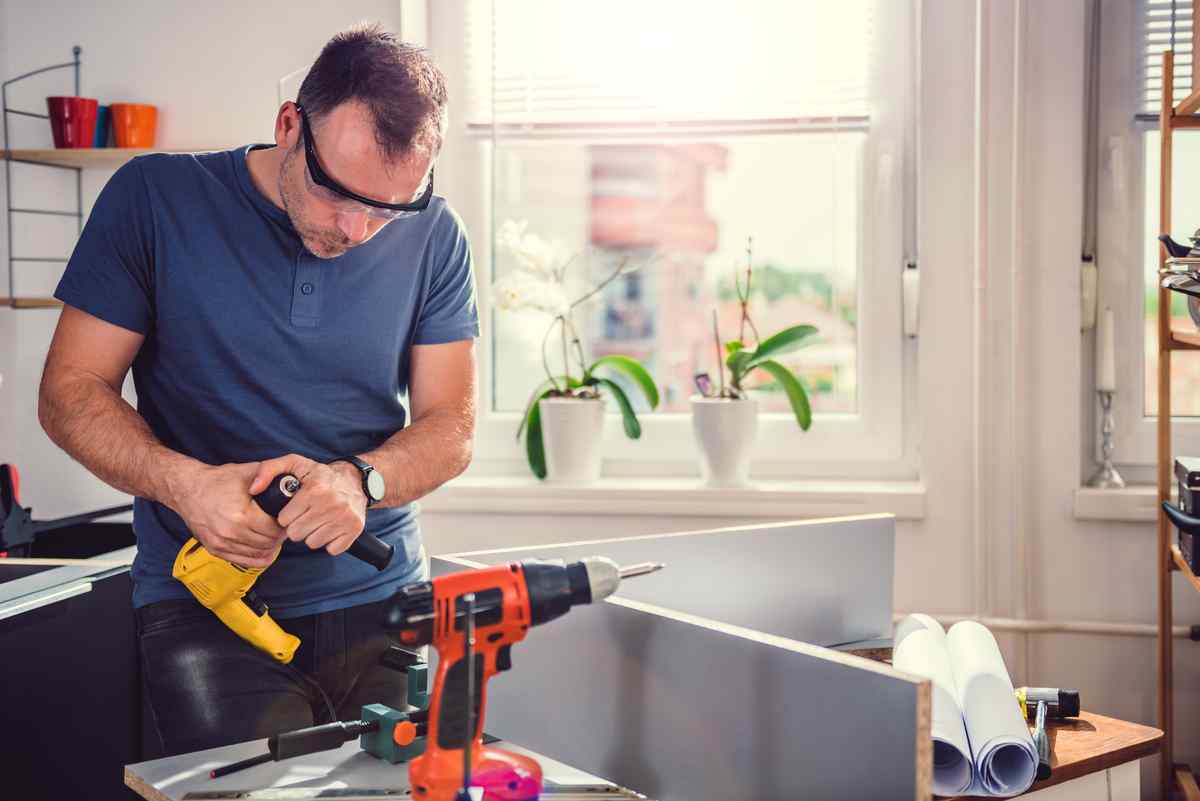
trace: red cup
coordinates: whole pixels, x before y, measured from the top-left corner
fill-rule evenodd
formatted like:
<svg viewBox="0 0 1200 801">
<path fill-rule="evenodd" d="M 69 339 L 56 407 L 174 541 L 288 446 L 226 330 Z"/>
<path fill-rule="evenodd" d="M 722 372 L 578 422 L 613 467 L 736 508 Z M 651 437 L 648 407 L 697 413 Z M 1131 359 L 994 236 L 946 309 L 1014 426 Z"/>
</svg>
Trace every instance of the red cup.
<svg viewBox="0 0 1200 801">
<path fill-rule="evenodd" d="M 47 105 L 55 148 L 89 148 L 93 146 L 95 131 L 98 103 L 97 99 L 71 96 L 47 97 Z"/>
</svg>

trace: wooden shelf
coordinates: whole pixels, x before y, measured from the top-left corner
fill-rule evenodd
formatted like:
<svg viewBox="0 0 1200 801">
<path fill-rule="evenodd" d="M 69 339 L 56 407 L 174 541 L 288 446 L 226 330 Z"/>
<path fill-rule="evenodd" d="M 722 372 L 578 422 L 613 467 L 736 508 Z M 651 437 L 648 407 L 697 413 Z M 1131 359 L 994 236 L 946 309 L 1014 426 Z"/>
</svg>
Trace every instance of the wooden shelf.
<svg viewBox="0 0 1200 801">
<path fill-rule="evenodd" d="M 1200 786 L 1198 786 L 1195 778 L 1189 766 L 1177 763 L 1173 766 L 1176 784 L 1180 790 L 1185 801 L 1200 801 Z"/>
<path fill-rule="evenodd" d="M 53 298 L 33 297 L 0 297 L 0 306 L 7 306 L 16 309 L 53 308 L 61 308 L 63 303 Z"/>
<path fill-rule="evenodd" d="M 179 153 L 212 152 L 211 150 L 169 150 L 150 148 L 87 148 L 65 149 L 17 149 L 0 151 L 3 158 L 7 159 L 59 166 L 83 168 L 116 168 L 137 156 L 152 153 L 170 152 Z"/>
<path fill-rule="evenodd" d="M 1174 350 L 1191 350 L 1200 349 L 1200 331 L 1185 332 L 1185 331 L 1172 330 L 1169 345 L 1169 349 Z"/>
<path fill-rule="evenodd" d="M 1174 115 L 1180 117 L 1186 117 L 1193 114 L 1200 109 L 1200 88 L 1190 94 L 1174 108 Z"/>
<path fill-rule="evenodd" d="M 1188 565 L 1181 552 L 1178 545 L 1171 545 L 1170 547 L 1172 558 L 1176 567 L 1188 580 L 1197 591 L 1200 591 L 1200 577 L 1196 576 Z"/>
</svg>

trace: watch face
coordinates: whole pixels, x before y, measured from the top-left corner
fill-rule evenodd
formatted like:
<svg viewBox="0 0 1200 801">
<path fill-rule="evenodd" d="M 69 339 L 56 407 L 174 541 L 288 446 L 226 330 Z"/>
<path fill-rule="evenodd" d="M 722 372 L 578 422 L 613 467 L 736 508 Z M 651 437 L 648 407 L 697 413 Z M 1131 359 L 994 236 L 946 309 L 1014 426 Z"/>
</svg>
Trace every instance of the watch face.
<svg viewBox="0 0 1200 801">
<path fill-rule="evenodd" d="M 376 502 L 381 501 L 385 495 L 385 484 L 382 474 L 376 470 L 372 470 L 368 473 L 366 483 L 368 492 L 371 499 Z"/>
</svg>

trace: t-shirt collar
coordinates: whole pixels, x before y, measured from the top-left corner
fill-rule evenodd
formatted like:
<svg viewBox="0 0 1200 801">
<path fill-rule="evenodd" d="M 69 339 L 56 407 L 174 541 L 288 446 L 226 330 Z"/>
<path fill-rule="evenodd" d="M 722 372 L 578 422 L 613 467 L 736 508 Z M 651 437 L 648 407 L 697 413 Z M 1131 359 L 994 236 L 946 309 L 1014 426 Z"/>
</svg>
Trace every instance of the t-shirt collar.
<svg viewBox="0 0 1200 801">
<path fill-rule="evenodd" d="M 243 191 L 256 208 L 270 219 L 294 231 L 290 219 L 285 211 L 276 205 L 257 188 L 251 177 L 247 160 L 248 153 L 254 150 L 266 149 L 275 146 L 268 144 L 252 144 L 234 150 L 234 164 L 238 182 Z"/>
</svg>

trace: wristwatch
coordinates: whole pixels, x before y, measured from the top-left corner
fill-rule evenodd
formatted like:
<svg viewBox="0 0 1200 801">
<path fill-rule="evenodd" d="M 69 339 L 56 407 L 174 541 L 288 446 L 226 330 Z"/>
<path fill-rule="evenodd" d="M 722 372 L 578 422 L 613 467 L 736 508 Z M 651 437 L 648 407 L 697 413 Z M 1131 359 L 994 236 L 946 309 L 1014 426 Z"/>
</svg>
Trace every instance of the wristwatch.
<svg viewBox="0 0 1200 801">
<path fill-rule="evenodd" d="M 359 470 L 362 478 L 362 488 L 367 500 L 368 508 L 384 500 L 386 489 L 383 475 L 369 464 L 353 455 L 333 460 L 336 462 L 346 462 L 351 464 Z"/>
</svg>

